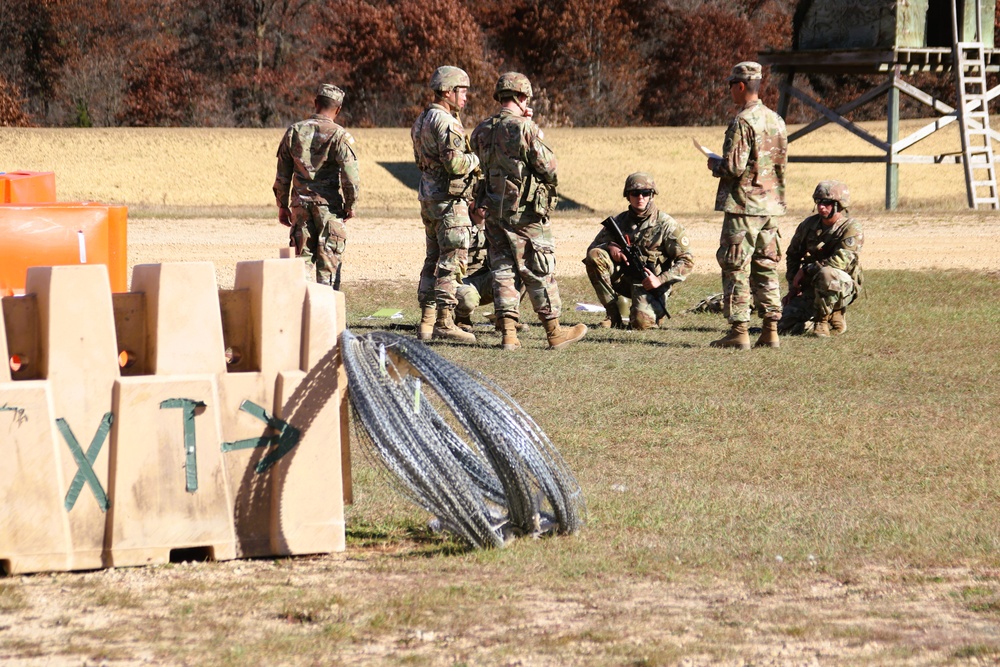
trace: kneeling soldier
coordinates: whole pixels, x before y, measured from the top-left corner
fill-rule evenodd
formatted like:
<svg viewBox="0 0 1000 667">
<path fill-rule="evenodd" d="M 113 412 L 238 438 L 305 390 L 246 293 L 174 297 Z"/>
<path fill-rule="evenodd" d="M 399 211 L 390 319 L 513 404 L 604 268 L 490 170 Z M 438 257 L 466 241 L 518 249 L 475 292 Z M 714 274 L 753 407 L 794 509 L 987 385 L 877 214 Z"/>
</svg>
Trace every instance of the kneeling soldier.
<svg viewBox="0 0 1000 667">
<path fill-rule="evenodd" d="M 631 328 L 641 330 L 655 327 L 663 317 L 668 316 L 667 301 L 672 285 L 683 281 L 691 272 L 694 264 L 688 238 L 682 226 L 666 213 L 659 210 L 653 200 L 657 192 L 652 176 L 638 171 L 626 179 L 623 194 L 630 204 L 627 210 L 602 222 L 603 227 L 590 246 L 584 262 L 588 275 L 600 302 L 606 308 L 607 318 L 601 326 L 616 328 L 626 328 L 618 302 L 630 302 L 629 321 Z M 630 262 L 628 245 L 633 246 L 634 262 Z"/>
<path fill-rule="evenodd" d="M 814 335 L 822 337 L 844 333 L 847 328 L 845 310 L 860 294 L 863 276 L 859 256 L 864 239 L 861 223 L 849 216 L 850 194 L 846 184 L 833 180 L 820 182 L 814 191 L 813 197 L 818 213 L 804 220 L 798 227 L 786 251 L 786 277 L 789 287 L 779 328 L 780 333 L 803 333 L 811 322 Z"/>
</svg>

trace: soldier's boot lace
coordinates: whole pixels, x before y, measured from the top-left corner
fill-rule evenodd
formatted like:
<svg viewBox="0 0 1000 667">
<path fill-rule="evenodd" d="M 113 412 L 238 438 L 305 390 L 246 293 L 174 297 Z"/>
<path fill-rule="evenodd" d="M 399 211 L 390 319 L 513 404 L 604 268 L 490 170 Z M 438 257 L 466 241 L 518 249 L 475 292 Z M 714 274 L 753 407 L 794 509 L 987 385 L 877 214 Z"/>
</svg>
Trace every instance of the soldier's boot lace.
<svg viewBox="0 0 1000 667">
<path fill-rule="evenodd" d="M 561 349 L 572 343 L 580 340 L 586 335 L 588 328 L 582 323 L 577 324 L 572 327 L 561 327 L 558 318 L 555 319 L 543 320 L 542 323 L 545 330 L 550 350 L 556 350 Z"/>
<path fill-rule="evenodd" d="M 500 346 L 502 350 L 511 351 L 521 349 L 521 344 L 517 337 L 518 325 L 517 319 L 510 317 L 499 317 L 497 320 L 498 330 L 502 333 L 502 338 Z"/>
<path fill-rule="evenodd" d="M 432 338 L 449 340 L 457 342 L 470 343 L 476 343 L 476 337 L 471 333 L 462 330 L 456 326 L 453 317 L 453 310 L 449 308 L 440 308 L 437 312 L 437 319 L 433 327 Z"/>
<path fill-rule="evenodd" d="M 831 333 L 830 326 L 830 315 L 825 315 L 819 316 L 819 315 L 814 318 L 814 324 L 812 332 L 813 336 L 825 338 L 830 337 Z"/>
<path fill-rule="evenodd" d="M 847 331 L 846 310 L 842 309 L 838 309 L 832 313 L 829 324 L 832 335 L 839 335 L 844 333 Z"/>
<path fill-rule="evenodd" d="M 743 350 L 749 350 L 751 346 L 750 342 L 747 322 L 737 322 L 731 324 L 730 332 L 722 338 L 715 340 L 710 343 L 710 347 L 725 348 L 733 348 Z"/>
<path fill-rule="evenodd" d="M 778 320 L 772 319 L 764 319 L 762 324 L 761 334 L 753 347 L 762 347 L 779 348 L 780 346 L 778 327 Z"/>
<path fill-rule="evenodd" d="M 422 306 L 422 312 L 421 319 L 417 327 L 417 336 L 418 340 L 425 341 L 431 340 L 437 315 L 436 305 Z"/>
<path fill-rule="evenodd" d="M 473 324 L 471 320 L 471 314 L 463 314 L 461 315 L 456 313 L 454 319 L 456 325 L 465 332 L 473 332 Z"/>
</svg>

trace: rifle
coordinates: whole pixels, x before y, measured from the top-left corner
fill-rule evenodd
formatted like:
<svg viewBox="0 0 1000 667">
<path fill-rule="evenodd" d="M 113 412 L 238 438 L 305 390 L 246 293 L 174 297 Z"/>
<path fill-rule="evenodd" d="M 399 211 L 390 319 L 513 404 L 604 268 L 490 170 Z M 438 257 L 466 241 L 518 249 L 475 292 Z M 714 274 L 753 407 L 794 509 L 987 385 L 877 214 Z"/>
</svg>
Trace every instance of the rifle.
<svg viewBox="0 0 1000 667">
<path fill-rule="evenodd" d="M 782 304 L 787 305 L 794 298 L 803 293 L 803 284 L 807 278 L 804 267 L 813 260 L 812 256 L 810 252 L 806 252 L 801 259 L 799 266 L 789 285 L 789 289 L 786 295 L 782 299 Z"/>
<path fill-rule="evenodd" d="M 610 217 L 603 223 L 613 235 L 615 244 L 619 246 L 625 254 L 627 259 L 627 269 L 630 276 L 640 283 L 646 278 L 646 265 L 638 249 L 622 231 L 613 217 Z"/>
</svg>

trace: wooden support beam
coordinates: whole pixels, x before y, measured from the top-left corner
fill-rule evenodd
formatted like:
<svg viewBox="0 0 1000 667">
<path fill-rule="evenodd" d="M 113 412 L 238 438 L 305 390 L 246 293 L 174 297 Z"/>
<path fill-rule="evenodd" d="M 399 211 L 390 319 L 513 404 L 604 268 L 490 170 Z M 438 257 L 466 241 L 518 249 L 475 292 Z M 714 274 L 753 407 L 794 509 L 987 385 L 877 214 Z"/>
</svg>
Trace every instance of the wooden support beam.
<svg viewBox="0 0 1000 667">
<path fill-rule="evenodd" d="M 833 110 L 834 113 L 841 116 L 887 93 L 888 89 L 892 86 L 892 81 L 889 80 L 862 95 L 858 98 L 839 107 Z M 788 136 L 789 143 L 818 129 L 833 121 L 826 114 Z M 786 94 L 783 88 L 782 89 L 782 94 Z"/>
<path fill-rule="evenodd" d="M 895 85 L 891 85 L 887 95 L 887 150 L 885 205 L 886 210 L 895 210 L 898 206 L 899 166 L 893 160 L 895 153 L 893 146 L 898 142 L 899 134 L 899 102 L 900 96 L 899 89 Z M 889 79 L 892 84 L 899 78 L 899 71 L 898 66 Z"/>
<path fill-rule="evenodd" d="M 889 144 L 875 137 L 863 129 L 797 89 L 791 88 L 788 92 L 797 99 L 821 113 L 831 121 L 839 125 L 848 131 L 883 151 L 888 151 Z"/>
</svg>

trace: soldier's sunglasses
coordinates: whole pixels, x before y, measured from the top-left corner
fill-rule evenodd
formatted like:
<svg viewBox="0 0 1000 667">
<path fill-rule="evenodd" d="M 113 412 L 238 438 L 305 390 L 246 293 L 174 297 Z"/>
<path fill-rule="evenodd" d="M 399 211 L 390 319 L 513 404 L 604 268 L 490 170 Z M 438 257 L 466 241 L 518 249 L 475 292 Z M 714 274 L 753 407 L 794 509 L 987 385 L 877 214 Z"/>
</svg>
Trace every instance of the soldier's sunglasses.
<svg viewBox="0 0 1000 667">
<path fill-rule="evenodd" d="M 815 200 L 816 205 L 833 206 L 837 203 L 833 200 L 827 199 L 821 199 L 819 200 Z"/>
<path fill-rule="evenodd" d="M 642 189 L 640 190 L 633 190 L 629 191 L 628 196 L 633 196 L 652 197 L 653 191 L 649 189 Z"/>
</svg>

